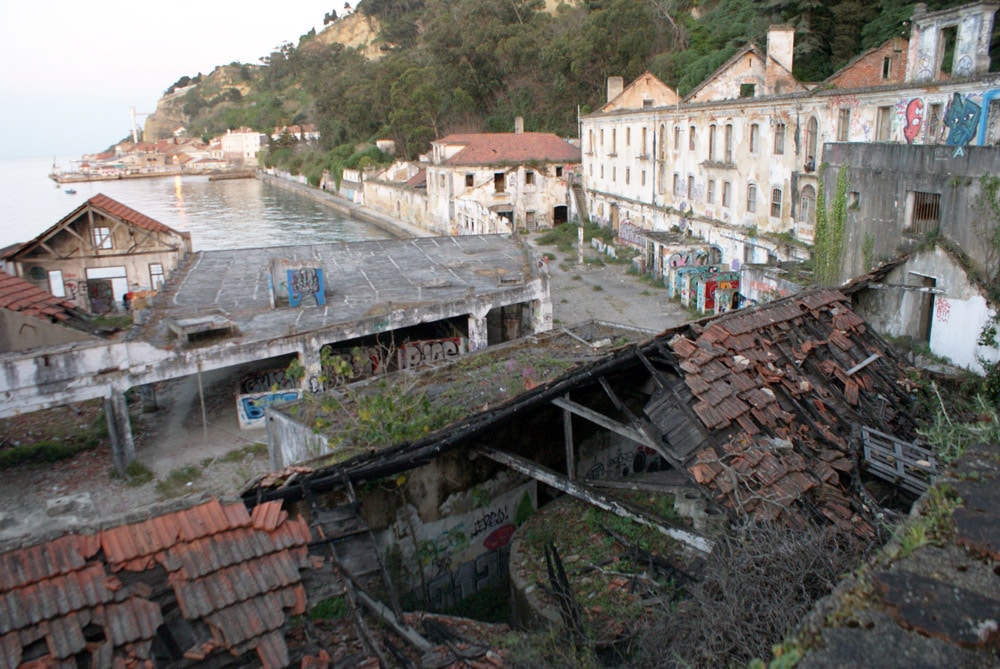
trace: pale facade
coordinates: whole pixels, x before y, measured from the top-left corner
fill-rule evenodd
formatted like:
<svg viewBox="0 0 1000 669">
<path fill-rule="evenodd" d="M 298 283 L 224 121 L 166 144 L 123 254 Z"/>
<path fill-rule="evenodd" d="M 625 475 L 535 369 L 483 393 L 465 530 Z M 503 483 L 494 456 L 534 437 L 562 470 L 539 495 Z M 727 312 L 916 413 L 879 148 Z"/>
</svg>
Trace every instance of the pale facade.
<svg viewBox="0 0 1000 669">
<path fill-rule="evenodd" d="M 252 130 L 248 128 L 242 128 L 235 130 L 229 130 L 226 134 L 221 136 L 221 147 L 223 155 L 227 161 L 234 163 L 238 162 L 249 165 L 256 165 L 258 154 L 267 141 L 267 135 Z"/>
<path fill-rule="evenodd" d="M 987 58 L 966 49 L 985 49 L 998 5 L 983 3 L 914 16 L 912 23 L 919 49 L 911 39 L 907 56 L 907 78 L 902 83 L 885 85 L 875 77 L 868 88 L 807 87 L 791 80 L 792 31 L 783 25 L 771 28 L 768 55 L 748 46 L 679 104 L 668 102 L 673 91 L 659 82 L 659 93 L 647 74 L 640 78 L 646 96 L 635 96 L 632 84 L 600 111 L 581 118 L 582 176 L 588 216 L 617 229 L 623 220 L 649 231 L 677 230 L 697 236 L 720 249 L 724 262 L 734 265 L 807 257 L 812 242 L 824 143 L 841 142 L 935 143 L 962 146 L 1000 144 L 1000 75 L 986 73 Z M 949 39 L 956 53 L 952 73 L 940 73 L 942 46 L 931 38 Z M 929 62 L 938 75 L 920 80 L 919 62 Z M 958 78 L 959 61 L 972 68 L 964 78 Z"/>
</svg>

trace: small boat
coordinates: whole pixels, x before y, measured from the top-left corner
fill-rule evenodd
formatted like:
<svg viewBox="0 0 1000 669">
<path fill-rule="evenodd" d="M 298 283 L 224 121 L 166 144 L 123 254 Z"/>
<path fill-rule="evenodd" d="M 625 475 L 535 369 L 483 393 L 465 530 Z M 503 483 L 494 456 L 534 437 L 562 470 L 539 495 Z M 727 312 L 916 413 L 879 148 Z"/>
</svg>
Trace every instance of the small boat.
<svg viewBox="0 0 1000 669">
<path fill-rule="evenodd" d="M 67 194 L 72 195 L 76 194 L 77 191 L 75 189 L 69 188 L 71 189 L 66 189 L 65 192 Z"/>
</svg>

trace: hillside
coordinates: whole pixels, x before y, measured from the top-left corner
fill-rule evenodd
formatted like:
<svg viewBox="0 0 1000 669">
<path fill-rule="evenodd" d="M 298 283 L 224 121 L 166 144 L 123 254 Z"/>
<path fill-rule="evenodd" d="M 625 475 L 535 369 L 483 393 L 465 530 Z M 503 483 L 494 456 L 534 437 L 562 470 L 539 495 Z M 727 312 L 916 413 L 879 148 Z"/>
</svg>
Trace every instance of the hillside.
<svg viewBox="0 0 1000 669">
<path fill-rule="evenodd" d="M 312 31 L 261 59 L 264 65 L 226 64 L 206 76 L 182 77 L 159 102 L 156 114 L 147 121 L 147 139 L 163 138 L 183 124 L 191 135 L 208 137 L 242 125 L 269 132 L 276 126 L 314 122 L 323 134 L 322 151 L 368 143 L 377 136 L 395 139 L 398 152 L 409 158 L 427 150 L 430 140 L 455 131 L 507 131 L 517 116 L 524 117 L 526 130 L 576 135 L 578 115 L 603 104 L 607 77 L 622 76 L 628 81 L 648 70 L 685 95 L 748 41 L 764 47 L 767 27 L 776 22 L 796 27 L 795 74 L 801 81 L 821 81 L 865 49 L 907 32 L 913 5 L 897 0 L 711 0 L 582 0 L 574 5 L 549 0 L 513 0 L 505 4 L 473 0 L 363 0 L 355 12 L 335 20 L 318 34 Z M 927 2 L 930 11 L 963 3 L 952 0 Z"/>
</svg>

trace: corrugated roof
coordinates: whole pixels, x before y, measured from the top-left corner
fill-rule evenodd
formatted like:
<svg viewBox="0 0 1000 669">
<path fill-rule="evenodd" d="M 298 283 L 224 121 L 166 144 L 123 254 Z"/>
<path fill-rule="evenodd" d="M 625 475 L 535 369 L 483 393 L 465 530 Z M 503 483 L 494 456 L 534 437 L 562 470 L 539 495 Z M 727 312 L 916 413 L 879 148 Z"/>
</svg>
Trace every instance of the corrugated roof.
<svg viewBox="0 0 1000 669">
<path fill-rule="evenodd" d="M 453 134 L 431 143 L 446 145 L 463 145 L 463 149 L 444 162 L 450 165 L 486 165 L 517 164 L 532 161 L 559 163 L 578 163 L 582 160 L 580 149 L 552 133 L 489 133 Z"/>
<path fill-rule="evenodd" d="M 189 659 L 205 657 L 216 651 L 238 655 L 257 649 L 264 666 L 283 666 L 289 659 L 280 631 L 288 615 L 305 612 L 305 596 L 299 571 L 309 566 L 306 553 L 310 534 L 304 519 L 290 519 L 278 502 L 260 505 L 251 516 L 243 504 L 225 504 L 212 500 L 203 504 L 134 523 L 111 528 L 92 535 L 68 536 L 0 555 L 0 666 L 20 666 L 25 648 L 44 638 L 48 654 L 31 659 L 46 665 L 66 661 L 88 648 L 102 666 L 149 662 L 153 639 L 165 618 L 160 607 L 176 607 L 189 623 L 206 625 L 214 642 L 205 643 L 203 634 L 192 648 L 179 649 Z M 106 646 L 97 647 L 84 637 L 84 628 L 102 627 Z M 146 598 L 154 591 L 158 593 L 155 602 Z"/>
</svg>

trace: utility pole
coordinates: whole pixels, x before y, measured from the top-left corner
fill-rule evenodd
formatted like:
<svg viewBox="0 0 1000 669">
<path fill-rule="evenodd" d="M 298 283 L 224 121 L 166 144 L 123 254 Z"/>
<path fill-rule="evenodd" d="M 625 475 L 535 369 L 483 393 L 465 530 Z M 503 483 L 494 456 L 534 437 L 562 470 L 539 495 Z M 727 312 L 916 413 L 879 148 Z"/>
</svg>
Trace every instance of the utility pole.
<svg viewBox="0 0 1000 669">
<path fill-rule="evenodd" d="M 137 113 L 136 109 L 133 105 L 131 108 L 130 106 L 131 126 L 131 131 L 133 143 L 138 143 L 137 116 L 148 116 L 153 113 Z"/>
</svg>

